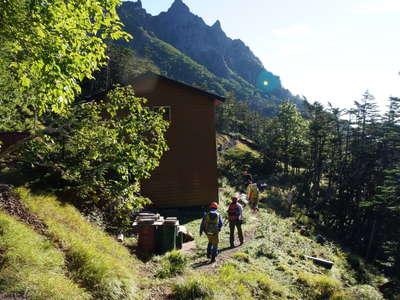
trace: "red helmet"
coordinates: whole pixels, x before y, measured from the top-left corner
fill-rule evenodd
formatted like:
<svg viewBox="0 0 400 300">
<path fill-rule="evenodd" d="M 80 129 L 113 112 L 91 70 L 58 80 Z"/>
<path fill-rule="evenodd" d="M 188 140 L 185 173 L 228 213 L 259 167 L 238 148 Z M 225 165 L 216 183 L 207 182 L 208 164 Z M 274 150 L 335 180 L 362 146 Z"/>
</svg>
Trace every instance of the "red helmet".
<svg viewBox="0 0 400 300">
<path fill-rule="evenodd" d="M 214 202 L 213 201 L 210 205 L 210 208 L 214 208 L 217 209 L 218 207 L 218 203 Z"/>
</svg>

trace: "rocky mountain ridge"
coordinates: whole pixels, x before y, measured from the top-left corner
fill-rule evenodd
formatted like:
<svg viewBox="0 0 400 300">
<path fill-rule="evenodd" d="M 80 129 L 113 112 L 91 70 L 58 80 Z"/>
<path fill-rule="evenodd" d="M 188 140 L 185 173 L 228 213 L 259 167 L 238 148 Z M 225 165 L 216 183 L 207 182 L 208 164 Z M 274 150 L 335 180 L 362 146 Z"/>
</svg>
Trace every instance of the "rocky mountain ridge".
<svg viewBox="0 0 400 300">
<path fill-rule="evenodd" d="M 197 62 L 207 67 L 207 69 L 218 76 L 225 78 L 231 78 L 234 72 L 250 83 L 256 85 L 258 76 L 264 69 L 262 63 L 242 41 L 237 39 L 233 40 L 226 35 L 222 29 L 220 21 L 216 21 L 213 26 L 208 26 L 201 18 L 191 13 L 188 7 L 180 0 L 175 0 L 171 7 L 167 12 L 163 12 L 151 19 L 151 30 L 156 33 L 158 37 L 174 46 Z"/>
<path fill-rule="evenodd" d="M 121 19 L 124 24 L 132 24 L 132 17 L 136 26 L 140 27 L 144 30 L 152 33 L 159 39 L 172 45 L 198 63 L 204 66 L 215 75 L 228 79 L 231 79 L 239 76 L 255 87 L 266 80 L 270 83 L 273 89 L 281 89 L 281 83 L 279 77 L 274 75 L 270 72 L 266 71 L 262 63 L 253 53 L 250 48 L 243 43 L 240 39 L 232 39 L 227 36 L 222 29 L 220 21 L 217 20 L 211 27 L 207 25 L 202 18 L 192 13 L 187 5 L 181 0 L 175 0 L 172 5 L 166 12 L 161 12 L 158 16 L 153 16 L 147 13 L 143 7 L 141 1 L 133 2 L 124 2 L 119 10 Z M 127 26 L 128 32 L 135 31 L 131 26 Z M 132 32 L 136 39 L 138 35 Z M 134 41 L 134 43 L 140 44 L 140 41 Z"/>
<path fill-rule="evenodd" d="M 187 5 L 181 0 L 175 0 L 168 10 L 157 15 L 153 16 L 144 9 L 140 0 L 136 1 L 125 1 L 118 9 L 118 13 L 126 31 L 134 37 L 129 42 L 117 41 L 118 46 L 133 50 L 131 60 L 143 60 L 149 62 L 163 75 L 206 90 L 222 96 L 233 97 L 248 103 L 249 107 L 265 116 L 272 116 L 277 113 L 279 105 L 286 99 L 294 103 L 301 109 L 304 100 L 297 96 L 293 96 L 290 91 L 282 87 L 280 78 L 265 69 L 262 63 L 254 54 L 241 40 L 229 38 L 224 32 L 221 26 L 221 22 L 217 21 L 211 26 L 207 25 L 202 18 L 192 13 Z"/>
</svg>

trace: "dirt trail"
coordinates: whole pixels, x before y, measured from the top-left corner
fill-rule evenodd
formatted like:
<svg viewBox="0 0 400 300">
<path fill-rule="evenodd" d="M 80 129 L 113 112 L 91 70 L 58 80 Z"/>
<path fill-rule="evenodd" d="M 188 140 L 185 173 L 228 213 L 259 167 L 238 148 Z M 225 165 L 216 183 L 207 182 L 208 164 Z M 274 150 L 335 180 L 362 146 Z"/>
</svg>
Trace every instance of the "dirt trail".
<svg viewBox="0 0 400 300">
<path fill-rule="evenodd" d="M 189 265 L 191 269 L 197 272 L 203 272 L 212 273 L 217 272 L 218 268 L 226 261 L 232 258 L 233 255 L 238 252 L 242 252 L 244 247 L 253 240 L 254 240 L 256 231 L 258 224 L 256 216 L 252 215 L 257 222 L 250 228 L 243 226 L 244 240 L 244 244 L 241 246 L 237 246 L 233 248 L 226 247 L 229 234 L 227 230 L 223 231 L 220 235 L 220 245 L 223 244 L 215 263 L 210 264 L 210 259 L 207 259 L 205 253 L 206 249 L 200 251 L 196 246 L 196 241 L 184 243 L 182 248 L 182 252 L 188 255 L 192 261 Z M 150 285 L 146 300 L 158 299 L 163 300 L 172 299 L 171 296 L 172 292 L 171 283 L 177 279 L 173 277 L 170 282 L 166 282 L 159 284 Z M 148 272 L 147 275 L 153 272 L 149 270 L 155 266 L 144 266 L 144 270 Z M 237 233 L 235 230 L 235 243 L 238 244 L 237 237 Z M 202 235 L 201 239 L 206 239 L 206 237 Z"/>
<path fill-rule="evenodd" d="M 204 272 L 215 272 L 225 261 L 230 259 L 236 252 L 241 252 L 243 247 L 248 243 L 254 240 L 256 229 L 256 227 L 251 228 L 246 230 L 245 226 L 243 230 L 244 236 L 244 244 L 241 246 L 237 246 L 233 248 L 227 247 L 223 247 L 219 249 L 219 254 L 217 257 L 216 262 L 211 264 L 210 259 L 206 259 L 205 250 L 204 248 L 204 255 L 198 258 L 190 265 L 193 270 Z M 196 255 L 199 255 L 199 250 L 196 248 L 195 241 L 194 241 L 184 244 L 182 251 L 187 254 L 196 257 Z M 237 237 L 237 233 L 235 230 L 235 243 L 238 244 Z M 226 234 L 225 232 L 220 234 Z"/>
</svg>

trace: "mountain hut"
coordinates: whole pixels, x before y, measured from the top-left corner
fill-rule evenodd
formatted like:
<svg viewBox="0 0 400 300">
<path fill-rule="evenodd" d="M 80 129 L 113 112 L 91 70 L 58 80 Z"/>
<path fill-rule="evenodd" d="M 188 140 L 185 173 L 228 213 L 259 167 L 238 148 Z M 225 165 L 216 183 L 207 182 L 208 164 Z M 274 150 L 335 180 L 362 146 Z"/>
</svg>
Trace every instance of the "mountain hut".
<svg viewBox="0 0 400 300">
<path fill-rule="evenodd" d="M 174 80 L 150 72 L 137 77 L 133 82 L 136 96 L 148 98 L 146 105 L 156 108 L 162 107 L 170 124 L 166 137 L 169 149 L 163 156 L 160 162 L 160 166 L 153 171 L 151 178 L 142 183 L 142 194 L 151 199 L 155 207 L 160 208 L 186 207 L 207 205 L 213 201 L 218 201 L 217 167 L 215 125 L 215 107 L 224 102 L 224 98 Z"/>
</svg>

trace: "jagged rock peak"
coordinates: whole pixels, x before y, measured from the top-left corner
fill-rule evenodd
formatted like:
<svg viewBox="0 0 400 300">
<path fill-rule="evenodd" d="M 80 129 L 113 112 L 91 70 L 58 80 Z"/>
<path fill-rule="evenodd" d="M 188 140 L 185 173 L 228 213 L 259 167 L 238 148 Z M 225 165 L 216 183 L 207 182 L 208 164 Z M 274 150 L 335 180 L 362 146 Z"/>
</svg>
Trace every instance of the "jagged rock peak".
<svg viewBox="0 0 400 300">
<path fill-rule="evenodd" d="M 131 8 L 133 7 L 135 9 L 143 9 L 142 3 L 141 0 L 136 0 L 138 1 L 133 2 L 135 1 L 126 1 L 122 2 L 121 7 L 124 6 Z"/>
<path fill-rule="evenodd" d="M 190 10 L 188 6 L 181 0 L 175 0 L 169 10 L 170 12 L 171 10 L 175 11 L 190 12 Z"/>
<path fill-rule="evenodd" d="M 213 28 L 222 30 L 221 24 L 219 20 L 217 20 L 211 27 Z"/>
<path fill-rule="evenodd" d="M 128 11 L 132 9 L 138 9 L 143 10 L 142 4 L 141 0 L 137 0 L 136 2 L 132 1 L 122 1 L 120 6 L 117 8 L 119 11 L 124 10 L 124 11 Z"/>
</svg>

